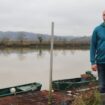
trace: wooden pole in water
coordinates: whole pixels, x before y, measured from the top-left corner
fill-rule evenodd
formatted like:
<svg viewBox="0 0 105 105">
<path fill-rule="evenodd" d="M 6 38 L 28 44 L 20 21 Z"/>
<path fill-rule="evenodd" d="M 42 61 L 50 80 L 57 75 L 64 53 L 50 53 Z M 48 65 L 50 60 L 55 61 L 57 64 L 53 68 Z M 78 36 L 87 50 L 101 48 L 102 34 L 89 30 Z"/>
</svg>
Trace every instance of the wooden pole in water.
<svg viewBox="0 0 105 105">
<path fill-rule="evenodd" d="M 53 65 L 53 51 L 54 37 L 54 22 L 52 22 L 51 27 L 51 42 L 50 55 L 50 67 L 49 80 L 49 96 L 48 105 L 51 105 L 52 103 L 52 79 Z"/>
</svg>

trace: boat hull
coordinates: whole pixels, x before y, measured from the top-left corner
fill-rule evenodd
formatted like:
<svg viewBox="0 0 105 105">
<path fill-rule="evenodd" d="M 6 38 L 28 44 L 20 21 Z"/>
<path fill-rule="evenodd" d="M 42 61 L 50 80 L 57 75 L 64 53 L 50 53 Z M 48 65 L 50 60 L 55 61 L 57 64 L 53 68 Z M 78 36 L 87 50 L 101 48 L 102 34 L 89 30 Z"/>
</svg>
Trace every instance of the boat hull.
<svg viewBox="0 0 105 105">
<path fill-rule="evenodd" d="M 81 80 L 81 78 L 76 78 L 72 79 L 67 79 L 54 81 L 52 82 L 52 86 L 53 90 L 58 91 L 59 90 L 60 91 L 65 90 L 69 90 L 81 88 L 86 88 L 91 84 L 97 85 L 98 84 L 98 80 L 92 80 L 88 81 L 84 80 Z"/>
<path fill-rule="evenodd" d="M 27 84 L 15 86 L 10 87 L 6 88 L 0 89 L 0 97 L 2 97 L 14 95 L 20 94 L 32 91 L 40 91 L 42 86 L 42 84 L 38 83 L 30 83 L 28 84 Z M 11 92 L 11 90 L 14 90 L 14 92 Z"/>
</svg>

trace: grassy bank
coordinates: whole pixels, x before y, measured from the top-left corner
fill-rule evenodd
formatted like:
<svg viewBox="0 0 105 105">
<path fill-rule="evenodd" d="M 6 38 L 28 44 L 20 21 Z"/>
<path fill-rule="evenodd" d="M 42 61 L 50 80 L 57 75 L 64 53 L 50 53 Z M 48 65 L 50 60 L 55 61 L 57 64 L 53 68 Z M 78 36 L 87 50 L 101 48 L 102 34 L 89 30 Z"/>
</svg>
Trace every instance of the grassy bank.
<svg viewBox="0 0 105 105">
<path fill-rule="evenodd" d="M 76 97 L 72 105 L 101 105 L 100 102 L 101 104 L 101 100 L 99 91 L 95 90 L 88 90 L 90 91 L 85 91 L 81 93 L 80 94 L 80 95 Z"/>
<path fill-rule="evenodd" d="M 21 40 L 17 40 L 13 41 L 5 39 L 4 40 L 0 40 L 0 48 L 1 46 L 8 47 L 24 47 L 37 46 L 50 46 L 50 41 L 35 41 Z M 69 41 L 54 41 L 54 46 L 57 47 L 85 47 L 89 46 L 89 42 L 84 42 L 86 41 L 81 42 L 75 41 L 76 42 L 71 41 L 73 42 Z"/>
<path fill-rule="evenodd" d="M 50 43 L 40 43 L 42 44 L 38 43 L 30 43 L 26 44 L 20 43 L 22 44 L 18 43 L 10 43 L 12 44 L 4 43 L 0 43 L 0 48 L 35 48 L 46 49 L 50 49 Z M 80 43 L 78 44 L 74 44 L 70 43 L 66 44 L 62 43 L 54 43 L 54 49 L 58 49 L 56 48 L 61 49 L 89 49 L 89 45 L 87 44 Z"/>
</svg>

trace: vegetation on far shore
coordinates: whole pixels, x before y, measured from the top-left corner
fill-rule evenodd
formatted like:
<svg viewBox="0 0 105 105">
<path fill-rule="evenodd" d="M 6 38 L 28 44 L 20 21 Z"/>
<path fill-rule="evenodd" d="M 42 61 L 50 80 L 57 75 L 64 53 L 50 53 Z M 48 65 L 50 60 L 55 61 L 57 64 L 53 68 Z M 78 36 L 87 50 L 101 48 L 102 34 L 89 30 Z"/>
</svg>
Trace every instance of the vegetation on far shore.
<svg viewBox="0 0 105 105">
<path fill-rule="evenodd" d="M 0 32 L 0 48 L 1 46 L 8 47 L 23 47 L 38 46 L 50 46 L 51 39 L 51 35 L 38 34 L 34 33 L 24 32 Z M 72 47 L 76 46 L 78 47 L 85 46 L 89 46 L 90 42 L 90 37 L 84 36 L 78 36 L 80 37 L 76 36 L 54 36 L 54 46 L 61 47 Z"/>
<path fill-rule="evenodd" d="M 4 40 L 0 41 L 0 47 L 38 47 L 36 46 L 43 47 L 50 47 L 50 40 L 49 42 L 47 41 L 43 42 L 45 41 L 42 42 L 38 41 L 40 42 L 32 41 L 21 41 L 23 40 L 19 41 L 15 41 Z M 60 47 L 73 48 L 79 48 L 77 47 L 84 48 L 89 48 L 89 43 L 82 42 L 84 43 L 80 42 L 61 42 L 57 41 L 59 42 L 55 41 L 54 42 L 54 47 Z"/>
</svg>

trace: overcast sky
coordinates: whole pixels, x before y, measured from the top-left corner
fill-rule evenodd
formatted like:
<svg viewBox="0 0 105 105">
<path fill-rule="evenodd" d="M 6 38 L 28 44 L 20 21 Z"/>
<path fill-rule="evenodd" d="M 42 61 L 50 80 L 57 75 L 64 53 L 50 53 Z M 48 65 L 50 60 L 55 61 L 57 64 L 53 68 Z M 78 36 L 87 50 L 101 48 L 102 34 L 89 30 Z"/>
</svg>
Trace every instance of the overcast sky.
<svg viewBox="0 0 105 105">
<path fill-rule="evenodd" d="M 50 26 L 52 21 L 56 22 L 55 23 L 55 34 L 58 35 L 76 35 L 81 36 L 85 35 L 87 36 L 91 35 L 92 32 L 95 26 L 96 26 L 102 22 L 103 22 L 102 17 L 102 13 L 104 9 L 105 11 L 105 0 L 0 0 L 0 31 L 23 31 L 47 34 L 50 34 Z"/>
</svg>

